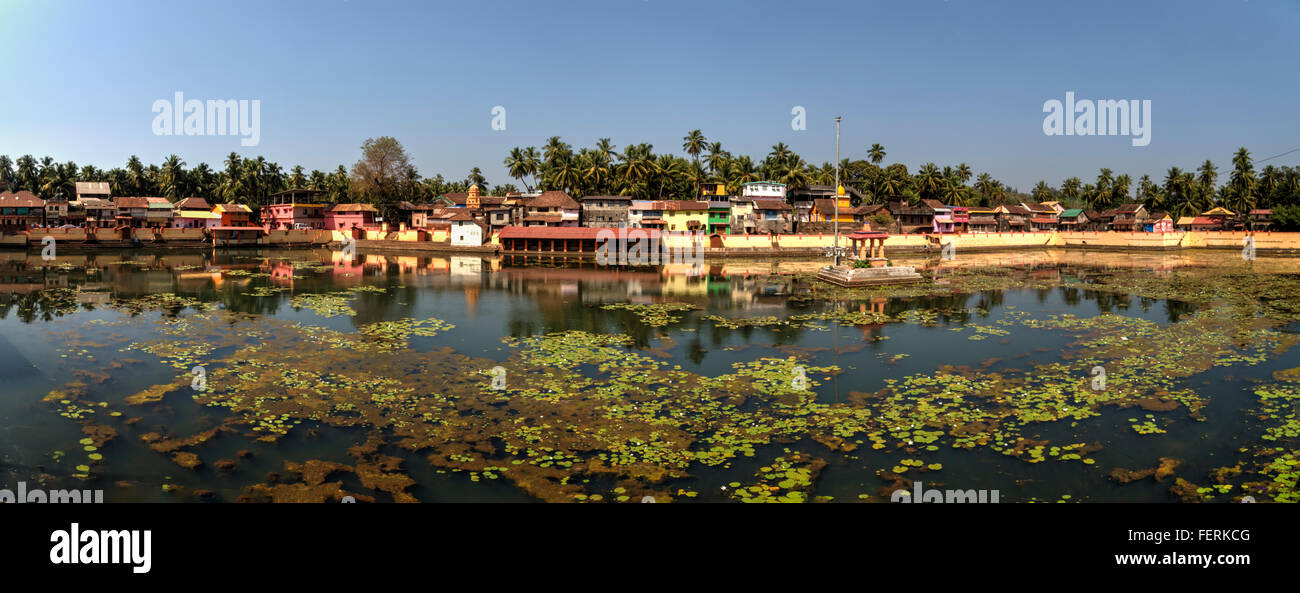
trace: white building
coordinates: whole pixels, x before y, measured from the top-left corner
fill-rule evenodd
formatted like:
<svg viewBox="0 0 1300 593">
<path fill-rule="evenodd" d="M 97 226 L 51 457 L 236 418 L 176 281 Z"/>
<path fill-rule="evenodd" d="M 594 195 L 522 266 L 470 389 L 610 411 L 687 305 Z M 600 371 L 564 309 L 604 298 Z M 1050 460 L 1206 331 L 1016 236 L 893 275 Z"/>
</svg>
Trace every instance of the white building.
<svg viewBox="0 0 1300 593">
<path fill-rule="evenodd" d="M 742 185 L 742 196 L 752 198 L 778 198 L 784 200 L 787 196 L 787 189 L 785 184 L 771 181 L 760 181 L 746 183 Z"/>
<path fill-rule="evenodd" d="M 459 212 L 450 219 L 450 243 L 454 246 L 482 246 L 487 235 L 487 230 L 484 224 L 472 218 L 469 211 Z"/>
</svg>

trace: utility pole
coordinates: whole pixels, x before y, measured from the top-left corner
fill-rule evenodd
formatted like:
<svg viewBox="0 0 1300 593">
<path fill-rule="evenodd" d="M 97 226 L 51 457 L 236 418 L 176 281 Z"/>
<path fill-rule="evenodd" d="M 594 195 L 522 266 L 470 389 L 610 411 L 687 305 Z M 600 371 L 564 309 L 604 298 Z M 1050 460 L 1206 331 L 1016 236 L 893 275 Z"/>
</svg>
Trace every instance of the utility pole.
<svg viewBox="0 0 1300 593">
<path fill-rule="evenodd" d="M 839 216 L 838 209 L 838 205 L 840 197 L 840 175 L 839 171 L 840 163 L 839 149 L 840 139 L 840 126 L 841 116 L 835 116 L 836 128 L 835 170 L 834 216 L 834 220 L 833 224 L 834 232 L 833 248 L 834 252 L 834 266 L 840 265 L 840 259 L 838 223 Z"/>
</svg>

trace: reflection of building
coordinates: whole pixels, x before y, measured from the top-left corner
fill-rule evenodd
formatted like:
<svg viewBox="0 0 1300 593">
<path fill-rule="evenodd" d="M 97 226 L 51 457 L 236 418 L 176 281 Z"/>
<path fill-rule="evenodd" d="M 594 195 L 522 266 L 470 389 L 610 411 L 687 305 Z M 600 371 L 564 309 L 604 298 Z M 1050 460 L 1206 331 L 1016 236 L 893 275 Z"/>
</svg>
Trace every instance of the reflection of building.
<svg viewBox="0 0 1300 593">
<path fill-rule="evenodd" d="M 454 276 L 472 276 L 477 277 L 481 275 L 482 271 L 482 260 L 480 257 L 458 256 L 451 256 L 449 263 L 450 273 Z"/>
</svg>

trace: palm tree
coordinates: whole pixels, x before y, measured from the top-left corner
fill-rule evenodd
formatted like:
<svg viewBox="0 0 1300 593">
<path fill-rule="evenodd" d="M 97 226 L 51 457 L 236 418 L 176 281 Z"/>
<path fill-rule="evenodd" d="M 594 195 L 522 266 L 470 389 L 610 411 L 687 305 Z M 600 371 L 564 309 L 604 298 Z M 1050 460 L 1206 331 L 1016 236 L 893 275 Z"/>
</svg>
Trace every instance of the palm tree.
<svg viewBox="0 0 1300 593">
<path fill-rule="evenodd" d="M 899 175 L 891 170 L 887 169 L 882 177 L 878 186 L 878 193 L 888 199 L 894 199 L 902 194 L 904 187 Z"/>
<path fill-rule="evenodd" d="M 10 186 L 15 183 L 15 178 L 13 168 L 13 162 L 8 155 L 0 155 L 0 185 Z"/>
<path fill-rule="evenodd" d="M 940 191 L 944 178 L 941 172 L 933 162 L 924 164 L 916 175 L 917 188 L 924 198 L 934 197 Z"/>
<path fill-rule="evenodd" d="M 970 188 L 959 182 L 955 179 L 946 180 L 941 196 L 945 204 L 957 206 L 964 206 L 968 205 L 968 199 L 970 192 Z"/>
<path fill-rule="evenodd" d="M 190 186 L 192 195 L 196 195 L 206 198 L 211 198 L 215 183 L 215 176 L 211 169 L 207 163 L 200 163 L 190 172 Z"/>
<path fill-rule="evenodd" d="M 1049 201 L 1053 197 L 1053 193 L 1050 187 L 1044 180 L 1040 180 L 1034 187 L 1031 194 L 1036 201 L 1040 202 Z"/>
<path fill-rule="evenodd" d="M 615 146 L 612 143 L 611 138 L 599 138 L 596 143 L 595 150 L 603 156 L 605 162 L 612 162 L 616 156 Z"/>
<path fill-rule="evenodd" d="M 1257 200 L 1259 207 L 1270 207 L 1274 205 L 1274 195 L 1280 187 L 1280 172 L 1274 165 L 1268 165 L 1262 171 L 1257 188 L 1259 194 Z"/>
<path fill-rule="evenodd" d="M 1225 194 L 1230 204 L 1229 208 L 1233 209 L 1240 213 L 1247 211 L 1253 207 L 1255 200 L 1253 194 L 1257 183 L 1250 154 L 1246 148 L 1240 147 L 1233 158 L 1234 169 L 1231 175 Z"/>
<path fill-rule="evenodd" d="M 720 171 L 724 171 L 730 158 L 730 154 L 722 148 L 721 142 L 714 142 L 709 145 L 709 155 L 706 160 L 709 172 L 716 176 Z"/>
<path fill-rule="evenodd" d="M 782 142 L 778 142 L 777 144 L 772 146 L 772 150 L 767 157 L 768 162 L 778 163 L 785 162 L 794 153 Z"/>
<path fill-rule="evenodd" d="M 698 157 L 704 150 L 706 143 L 706 139 L 699 129 L 689 132 L 683 139 L 683 150 L 688 154 L 692 156 L 694 160 L 698 161 Z"/>
<path fill-rule="evenodd" d="M 548 166 L 553 166 L 561 154 L 572 151 L 570 146 L 562 141 L 559 136 L 554 136 L 548 139 L 542 150 L 544 164 Z"/>
<path fill-rule="evenodd" d="M 650 177 L 654 170 L 652 149 L 651 145 L 643 143 L 628 146 L 620 157 L 622 161 L 615 167 L 617 184 L 624 195 L 648 196 L 648 184 Z"/>
<path fill-rule="evenodd" d="M 556 154 L 550 170 L 550 176 L 547 182 L 548 188 L 563 191 L 572 195 L 576 193 L 581 181 L 582 174 L 574 160 L 572 154 L 566 151 Z"/>
<path fill-rule="evenodd" d="M 804 188 L 809 185 L 810 177 L 806 164 L 803 159 L 797 156 L 791 156 L 787 165 L 783 170 L 783 174 L 777 179 L 786 185 L 788 191 L 792 191 Z"/>
<path fill-rule="evenodd" d="M 595 150 L 583 149 L 579 157 L 580 167 L 583 174 L 582 178 L 593 194 L 604 194 L 610 178 L 610 166 L 605 152 L 599 149 Z"/>
<path fill-rule="evenodd" d="M 530 194 L 532 191 L 532 186 L 525 182 L 524 178 L 529 175 L 535 175 L 536 171 L 535 154 L 535 148 L 529 146 L 528 151 L 533 151 L 533 160 L 530 160 L 528 154 L 525 150 L 515 146 L 504 160 L 504 165 L 507 169 L 509 175 L 524 184 Z"/>
<path fill-rule="evenodd" d="M 1120 204 L 1129 203 L 1131 198 L 1130 194 L 1132 183 L 1131 175 L 1126 174 L 1122 174 L 1115 178 L 1111 188 L 1111 197 L 1110 202 L 1113 204 Z"/>
<path fill-rule="evenodd" d="M 886 152 L 883 146 L 878 143 L 875 143 L 868 149 L 867 153 L 869 158 L 872 163 L 878 165 L 886 157 Z"/>
<path fill-rule="evenodd" d="M 471 169 L 471 170 L 466 179 L 467 182 L 471 185 L 478 185 L 481 190 L 486 190 L 488 183 L 480 168 L 476 166 Z"/>
<path fill-rule="evenodd" d="M 307 178 L 304 167 L 300 165 L 295 165 L 291 170 L 288 180 L 288 185 L 293 188 L 305 188 L 307 184 Z"/>
<path fill-rule="evenodd" d="M 1211 160 L 1206 159 L 1198 169 L 1198 174 L 1197 181 L 1207 190 L 1212 192 L 1215 188 L 1215 184 L 1217 177 L 1217 168 Z"/>
<path fill-rule="evenodd" d="M 1077 177 L 1071 177 L 1063 181 L 1061 188 L 1061 193 L 1064 198 L 1072 203 L 1073 203 L 1078 199 L 1080 194 L 1081 180 Z"/>
<path fill-rule="evenodd" d="M 963 185 L 968 182 L 972 175 L 972 171 L 969 165 L 963 162 L 958 165 L 955 171 L 956 176 Z"/>
</svg>

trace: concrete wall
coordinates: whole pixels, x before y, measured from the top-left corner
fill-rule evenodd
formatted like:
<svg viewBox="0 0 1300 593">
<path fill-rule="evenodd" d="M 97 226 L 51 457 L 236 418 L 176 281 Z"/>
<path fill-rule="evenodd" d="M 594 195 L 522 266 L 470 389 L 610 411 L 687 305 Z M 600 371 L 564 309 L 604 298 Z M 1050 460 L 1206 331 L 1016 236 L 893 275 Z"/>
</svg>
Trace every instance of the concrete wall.
<svg viewBox="0 0 1300 593">
<path fill-rule="evenodd" d="M 205 230 L 200 228 L 165 228 L 160 230 L 160 238 L 165 241 L 202 241 L 205 237 Z"/>
<path fill-rule="evenodd" d="M 28 241 L 32 243 L 41 243 L 45 236 L 51 236 L 57 241 L 68 241 L 83 242 L 86 238 L 86 233 L 85 229 L 77 228 L 71 229 L 32 229 L 28 231 Z"/>
</svg>

